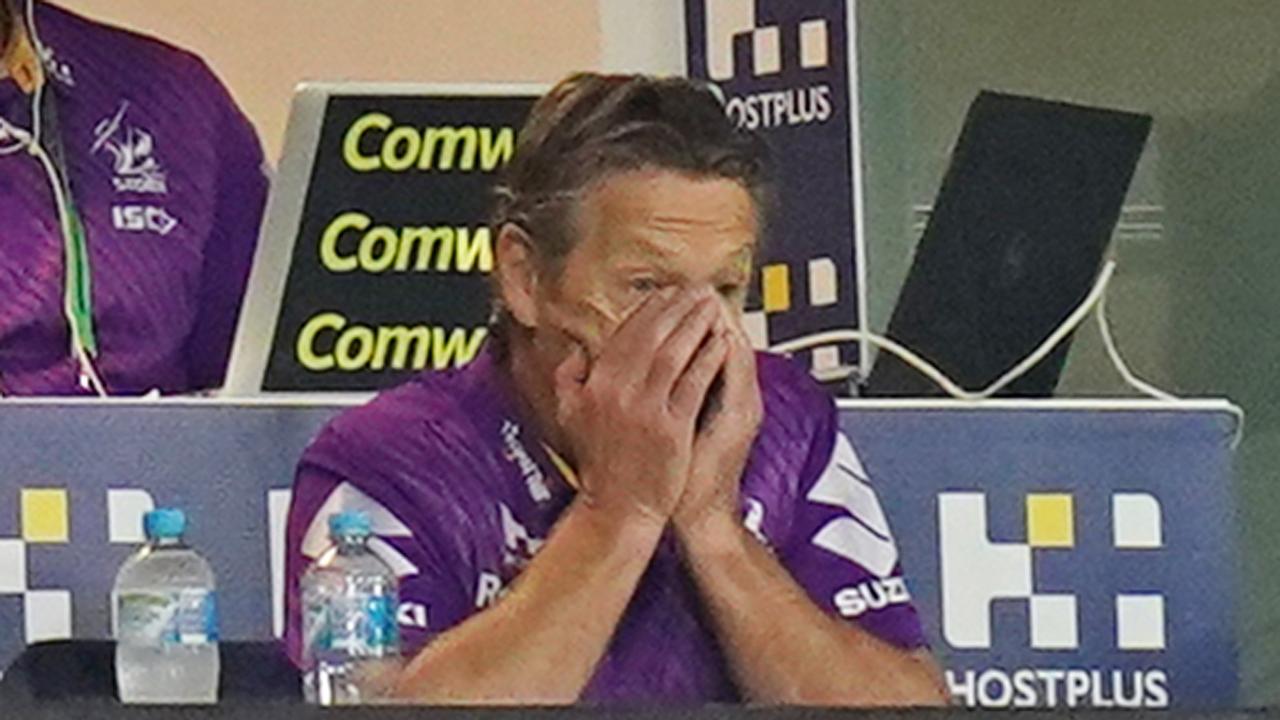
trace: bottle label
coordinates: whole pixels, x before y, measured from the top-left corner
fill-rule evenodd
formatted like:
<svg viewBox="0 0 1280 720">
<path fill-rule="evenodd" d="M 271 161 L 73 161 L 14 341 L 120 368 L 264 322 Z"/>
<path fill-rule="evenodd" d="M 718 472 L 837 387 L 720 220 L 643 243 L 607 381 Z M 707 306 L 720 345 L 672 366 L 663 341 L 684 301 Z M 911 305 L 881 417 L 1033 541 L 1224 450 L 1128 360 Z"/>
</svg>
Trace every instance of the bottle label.
<svg viewBox="0 0 1280 720">
<path fill-rule="evenodd" d="M 116 600 L 117 622 L 116 637 L 119 642 L 150 646 L 192 646 L 218 642 L 216 591 L 189 588 L 175 591 L 135 591 L 120 593 Z"/>
<path fill-rule="evenodd" d="M 312 597 L 307 599 L 304 621 L 304 637 L 310 653 L 323 653 L 336 652 L 355 657 L 382 657 L 399 653 L 399 630 L 396 620 L 396 595 L 357 595 L 351 596 Z"/>
</svg>

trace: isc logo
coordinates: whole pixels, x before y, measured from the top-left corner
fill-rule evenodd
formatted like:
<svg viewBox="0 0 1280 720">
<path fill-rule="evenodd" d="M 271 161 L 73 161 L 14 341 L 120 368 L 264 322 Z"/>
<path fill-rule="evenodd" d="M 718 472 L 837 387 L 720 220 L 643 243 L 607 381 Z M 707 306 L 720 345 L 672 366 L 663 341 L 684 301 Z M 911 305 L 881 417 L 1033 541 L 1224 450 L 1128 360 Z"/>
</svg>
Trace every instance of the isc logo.
<svg viewBox="0 0 1280 720">
<path fill-rule="evenodd" d="M 733 53 L 734 38 L 749 33 L 752 41 L 753 73 L 756 77 L 777 74 L 782 71 L 781 30 L 778 26 L 757 27 L 756 8 L 757 0 L 705 0 L 707 70 L 709 79 L 719 82 L 728 80 L 736 76 Z M 800 66 L 805 69 L 826 68 L 829 62 L 827 21 L 820 19 L 804 20 L 799 25 Z"/>
<path fill-rule="evenodd" d="M 161 235 L 167 235 L 178 225 L 178 220 L 161 207 L 148 205 L 116 205 L 111 208 L 113 226 L 118 230 L 129 232 L 149 232 Z"/>
<path fill-rule="evenodd" d="M 1037 593 L 1034 584 L 1033 562 L 1037 552 L 1068 551 L 1075 547 L 1074 496 L 1067 494 L 1029 494 L 1026 498 L 1026 543 L 995 543 L 988 537 L 986 498 L 983 493 L 959 492 L 939 495 L 939 536 L 942 585 L 942 627 L 945 640 L 957 649 L 986 649 L 992 646 L 991 603 L 998 599 L 1018 599 L 1028 601 L 1031 647 L 1040 650 L 1072 650 L 1080 647 L 1076 595 Z M 1151 550 L 1163 547 L 1161 505 L 1153 495 L 1142 493 L 1116 493 L 1111 500 L 1112 546 L 1118 550 Z M 1163 650 L 1166 645 L 1163 595 L 1155 594 L 1121 594 L 1115 596 L 1116 648 L 1129 651 Z"/>
</svg>

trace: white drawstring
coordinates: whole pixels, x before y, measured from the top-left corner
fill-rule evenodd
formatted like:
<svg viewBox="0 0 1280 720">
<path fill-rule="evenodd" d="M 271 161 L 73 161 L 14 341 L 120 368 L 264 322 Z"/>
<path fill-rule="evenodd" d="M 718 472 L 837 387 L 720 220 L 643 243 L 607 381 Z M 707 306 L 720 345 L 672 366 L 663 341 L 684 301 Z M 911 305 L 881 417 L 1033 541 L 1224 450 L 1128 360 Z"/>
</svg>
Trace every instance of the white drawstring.
<svg viewBox="0 0 1280 720">
<path fill-rule="evenodd" d="M 41 142 L 42 112 L 42 101 L 47 78 L 46 82 L 38 84 L 33 95 L 32 106 L 32 130 L 26 131 L 0 116 L 0 130 L 16 139 L 12 144 L 0 147 L 0 156 L 15 154 L 25 149 L 39 161 L 51 186 L 58 214 L 59 226 L 64 236 L 64 243 L 72 231 L 69 207 L 56 167 Z M 71 310 L 69 296 L 64 301 L 64 310 L 72 342 L 71 353 L 79 368 L 79 383 L 82 388 L 103 397 L 109 395 L 91 357 L 80 342 L 75 317 Z M 37 62 L 44 63 L 44 47 L 36 29 L 34 11 L 34 0 L 26 0 L 26 27 L 37 56 Z"/>
</svg>

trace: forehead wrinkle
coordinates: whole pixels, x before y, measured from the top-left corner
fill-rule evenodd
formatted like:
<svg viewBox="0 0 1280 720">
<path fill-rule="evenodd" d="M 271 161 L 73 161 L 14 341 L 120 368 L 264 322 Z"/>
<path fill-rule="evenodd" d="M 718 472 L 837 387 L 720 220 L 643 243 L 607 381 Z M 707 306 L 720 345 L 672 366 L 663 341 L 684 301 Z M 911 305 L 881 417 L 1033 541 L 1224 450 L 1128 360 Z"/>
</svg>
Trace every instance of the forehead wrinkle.
<svg viewBox="0 0 1280 720">
<path fill-rule="evenodd" d="M 738 217 L 699 217 L 681 213 L 672 214 L 656 212 L 645 218 L 639 227 L 639 239 L 659 251 L 666 250 L 662 246 L 676 242 L 688 247 L 689 243 L 668 237 L 673 235 L 679 237 L 694 233 L 722 238 L 747 230 L 754 239 L 754 230 L 749 223 Z"/>
<path fill-rule="evenodd" d="M 735 243 L 731 248 L 719 242 L 691 243 L 687 241 L 688 233 L 669 233 L 646 227 L 638 232 L 623 234 L 614 237 L 615 244 L 625 249 L 611 264 L 616 268 L 625 272 L 645 269 L 647 263 L 666 270 L 673 268 L 683 259 L 696 255 L 705 261 L 713 261 L 719 266 L 716 271 L 719 276 L 727 271 L 737 275 L 748 274 L 754 256 L 755 240 L 745 244 Z"/>
<path fill-rule="evenodd" d="M 650 232 L 640 232 L 627 239 L 627 245 L 644 255 L 664 260 L 676 258 L 690 249 L 687 244 L 660 231 L 656 233 Z"/>
<path fill-rule="evenodd" d="M 699 231 L 727 234 L 742 231 L 755 231 L 755 213 L 749 202 L 744 206 L 738 198 L 720 197 L 710 200 L 702 195 L 698 197 L 675 197 L 667 198 L 670 205 L 646 208 L 639 220 L 641 224 L 662 231 L 686 232 L 693 228 Z"/>
<path fill-rule="evenodd" d="M 728 217 L 700 217 L 685 213 L 678 213 L 670 214 L 663 212 L 654 212 L 644 219 L 644 224 L 655 229 L 681 231 L 685 230 L 691 227 L 711 230 L 717 232 L 733 232 L 748 225 L 736 213 Z"/>
<path fill-rule="evenodd" d="M 593 236 L 605 241 L 598 247 L 618 261 L 629 256 L 632 260 L 673 261 L 714 250 L 724 251 L 725 256 L 752 255 L 758 242 L 758 220 L 750 196 L 730 181 L 692 179 L 665 172 L 639 172 L 615 176 L 594 186 L 577 208 L 578 229 L 586 236 Z M 740 192 L 725 193 L 727 187 L 732 187 Z"/>
</svg>

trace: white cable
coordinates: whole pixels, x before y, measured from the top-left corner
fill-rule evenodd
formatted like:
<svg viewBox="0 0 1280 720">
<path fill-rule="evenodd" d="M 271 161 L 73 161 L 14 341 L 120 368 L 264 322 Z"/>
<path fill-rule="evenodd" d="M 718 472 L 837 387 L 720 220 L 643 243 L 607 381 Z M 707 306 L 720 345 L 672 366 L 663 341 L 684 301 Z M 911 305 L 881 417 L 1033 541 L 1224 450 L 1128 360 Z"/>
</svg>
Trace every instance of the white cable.
<svg viewBox="0 0 1280 720">
<path fill-rule="evenodd" d="M 915 353 L 889 338 L 867 331 L 848 329 L 829 331 L 778 344 L 770 348 L 776 352 L 787 353 L 835 343 L 866 341 L 893 354 L 930 379 L 955 399 L 975 401 L 988 399 L 1022 376 L 1047 356 L 1087 318 L 1090 311 L 1100 306 L 1115 269 L 1115 260 L 1110 260 L 1104 266 L 1088 295 L 1067 318 L 1026 357 L 981 391 L 968 391 L 956 384 L 939 369 Z M 1116 366 L 1130 386 L 1146 395 L 1167 400 L 1174 397 L 1139 380 L 1121 363 Z M 1111 357 L 1113 365 L 1118 357 L 1116 352 Z M 1108 343 L 1109 333 L 1103 340 Z"/>
<path fill-rule="evenodd" d="M 0 118 L 0 128 L 4 129 L 18 139 L 14 145 L 0 148 L 0 156 L 8 155 L 26 149 L 39 160 L 52 189 L 59 216 L 59 223 L 64 233 L 70 232 L 70 220 L 65 198 L 51 159 L 43 148 L 34 142 L 32 135 L 24 130 L 13 125 L 3 118 Z M 85 350 L 75 339 L 75 324 L 69 306 L 64 302 L 64 313 L 67 317 L 73 338 L 72 343 L 72 352 L 76 359 L 80 369 L 81 385 L 101 397 L 107 397 L 108 394 L 94 363 Z"/>
<path fill-rule="evenodd" d="M 1114 273 L 1117 262 L 1108 259 L 1090 292 L 1070 316 L 1029 355 L 1020 363 L 1012 368 L 980 393 L 982 399 L 992 397 L 999 391 L 1026 373 L 1048 355 L 1082 323 L 1086 320 L 1091 309 L 1100 302 Z"/>
<path fill-rule="evenodd" d="M 80 378 L 81 383 L 84 388 L 93 392 L 100 398 L 105 398 L 109 395 L 92 359 L 83 348 L 77 345 L 76 352 L 81 371 Z"/>
<path fill-rule="evenodd" d="M 39 159 L 52 188 L 61 228 L 64 235 L 64 243 L 71 236 L 73 231 L 69 206 L 56 167 L 41 142 L 43 94 L 48 83 L 48 78 L 43 82 L 37 83 L 32 102 L 32 127 L 27 144 L 30 153 Z M 64 299 L 64 314 L 67 318 L 72 344 L 72 353 L 80 368 L 80 383 L 100 397 L 107 397 L 108 393 L 92 359 L 79 340 L 78 325 L 71 307 L 69 293 Z M 40 72 L 44 73 L 45 48 L 36 26 L 34 0 L 26 0 L 26 23 L 27 31 L 35 53 Z M 68 256 L 65 262 L 72 262 Z"/>
<path fill-rule="evenodd" d="M 932 364 L 904 346 L 889 338 L 869 332 L 852 329 L 838 329 L 819 333 L 770 346 L 769 351 L 785 354 L 790 354 L 802 350 L 844 342 L 855 342 L 866 341 L 893 354 L 927 377 L 954 398 L 969 400 L 980 399 L 975 394 L 963 389 Z"/>
<path fill-rule="evenodd" d="M 779 344 L 770 349 L 777 352 L 789 353 L 808 348 L 840 342 L 867 341 L 897 356 L 910 366 L 932 380 L 951 396 L 957 399 L 972 401 L 988 399 L 1026 373 L 1046 356 L 1086 318 L 1104 292 L 1114 271 L 1115 261 L 1108 261 L 1090 292 L 1075 310 L 1035 350 L 981 391 L 976 392 L 965 390 L 949 378 L 939 369 L 915 353 L 889 338 L 861 330 L 841 330 L 826 332 Z"/>
<path fill-rule="evenodd" d="M 72 342 L 72 353 L 80 367 L 81 381 L 101 398 L 108 395 L 94 364 L 86 350 L 79 341 L 78 324 L 71 306 L 70 293 L 64 293 L 64 314 L 67 320 Z M 40 144 L 33 142 L 30 147 L 31 154 L 40 160 L 52 188 L 60 224 L 64 234 L 64 243 L 73 231 L 68 204 L 54 164 L 46 151 Z M 65 262 L 70 262 L 69 256 Z"/>
<path fill-rule="evenodd" d="M 12 136 L 14 139 L 11 144 L 0 146 L 0 157 L 16 154 L 25 150 L 29 147 L 31 139 L 30 133 L 23 129 L 11 123 L 5 118 L 0 115 L 0 137 L 7 136 Z"/>
<path fill-rule="evenodd" d="M 1105 312 L 1105 296 L 1099 300 L 1096 310 L 1096 316 L 1104 347 L 1113 365 L 1127 384 L 1132 388 L 1142 393 L 1158 399 L 1170 401 L 1179 399 L 1172 395 L 1138 378 L 1127 365 L 1120 354 L 1113 338 Z"/>
<path fill-rule="evenodd" d="M 1096 317 L 1105 349 L 1114 367 L 1129 387 L 1139 392 L 1164 401 L 1176 401 L 1180 398 L 1141 379 L 1129 368 L 1120 353 L 1111 331 L 1106 312 L 1106 300 L 1105 295 L 1099 300 L 1096 310 Z M 1236 423 L 1230 445 L 1233 451 L 1239 447 L 1243 437 L 1245 421 L 1245 415 L 1243 409 L 1236 405 L 1230 403 L 1228 412 L 1234 417 Z"/>
</svg>

